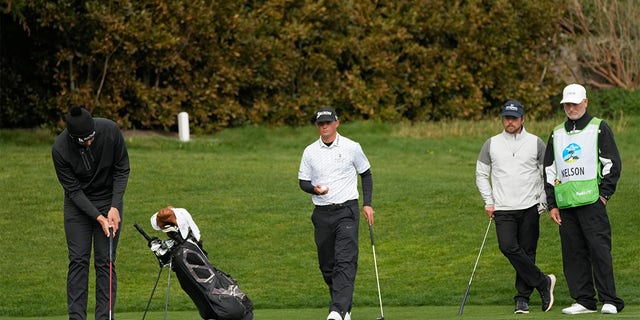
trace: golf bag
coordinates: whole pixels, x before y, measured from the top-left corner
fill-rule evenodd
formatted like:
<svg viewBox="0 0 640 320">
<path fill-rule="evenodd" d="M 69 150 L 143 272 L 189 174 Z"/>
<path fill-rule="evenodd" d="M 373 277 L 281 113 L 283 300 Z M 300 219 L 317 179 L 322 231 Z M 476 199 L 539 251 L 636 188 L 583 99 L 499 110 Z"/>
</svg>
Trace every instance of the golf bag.
<svg viewBox="0 0 640 320">
<path fill-rule="evenodd" d="M 200 240 L 200 230 L 185 209 L 168 207 L 151 216 L 151 224 L 154 229 L 161 230 L 167 234 L 170 239 L 162 240 L 148 235 L 138 225 L 134 225 L 147 240 L 152 252 L 156 255 L 161 267 L 169 265 L 175 273 L 182 288 L 190 297 L 198 309 L 200 316 L 204 319 L 229 320 L 253 320 L 253 303 L 240 289 L 236 280 L 226 273 L 216 268 L 209 260 Z"/>
<path fill-rule="evenodd" d="M 180 243 L 172 248 L 172 268 L 175 273 L 182 288 L 190 297 L 198 309 L 200 316 L 204 319 L 235 320 L 253 320 L 253 303 L 240 289 L 235 279 L 213 266 L 199 246 L 193 242 L 189 240 Z"/>
</svg>

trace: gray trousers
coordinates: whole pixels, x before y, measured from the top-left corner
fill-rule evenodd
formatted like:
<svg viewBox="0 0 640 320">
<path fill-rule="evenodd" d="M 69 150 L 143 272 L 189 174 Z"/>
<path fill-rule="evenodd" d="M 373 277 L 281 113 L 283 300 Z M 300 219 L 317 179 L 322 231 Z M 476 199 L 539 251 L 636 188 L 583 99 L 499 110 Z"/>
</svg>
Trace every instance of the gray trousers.
<svg viewBox="0 0 640 320">
<path fill-rule="evenodd" d="M 616 294 L 611 251 L 611 229 L 605 205 L 599 200 L 593 204 L 560 210 L 562 224 L 559 228 L 562 246 L 563 268 L 571 297 L 585 307 L 593 310 L 597 308 L 596 289 L 601 302 L 615 305 L 620 312 L 624 307 L 624 302 Z"/>
<path fill-rule="evenodd" d="M 347 206 L 332 208 L 315 207 L 311 218 L 315 228 L 315 241 L 317 248 L 319 267 L 325 282 L 329 288 L 331 299 L 330 311 L 337 311 L 344 317 L 345 313 L 351 311 L 355 279 L 357 270 L 358 252 L 359 207 L 357 201 L 351 201 Z"/>
<path fill-rule="evenodd" d="M 96 320 L 108 319 L 109 313 L 109 274 L 110 270 L 109 261 L 109 239 L 104 233 L 99 223 L 94 219 L 79 210 L 69 199 L 65 199 L 64 212 L 64 224 L 68 250 L 69 262 L 67 280 L 67 296 L 68 314 L 70 320 L 86 320 L 88 292 L 89 269 L 92 245 L 94 250 L 94 264 L 96 279 L 95 293 L 96 297 L 95 316 Z M 117 289 L 117 281 L 115 264 L 116 250 L 120 233 L 118 232 L 113 241 L 112 288 L 113 298 L 112 302 L 114 305 Z M 103 203 L 94 203 L 101 212 L 108 213 L 110 206 L 110 200 Z M 119 209 L 122 216 L 122 204 Z"/>
</svg>

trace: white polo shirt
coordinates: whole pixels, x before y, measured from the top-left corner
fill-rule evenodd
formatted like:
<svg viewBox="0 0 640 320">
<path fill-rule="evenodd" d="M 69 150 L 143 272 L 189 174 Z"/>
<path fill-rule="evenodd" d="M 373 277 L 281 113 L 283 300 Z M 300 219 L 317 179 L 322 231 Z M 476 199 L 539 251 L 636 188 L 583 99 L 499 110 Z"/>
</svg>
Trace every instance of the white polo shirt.
<svg viewBox="0 0 640 320">
<path fill-rule="evenodd" d="M 329 187 L 329 192 L 324 195 L 312 195 L 312 200 L 315 205 L 324 205 L 337 204 L 359 198 L 359 194 L 357 186 L 358 180 L 357 176 L 370 168 L 370 164 L 361 147 L 358 143 L 337 134 L 335 141 L 330 146 L 326 146 L 320 138 L 316 141 L 305 148 L 302 157 L 298 174 L 298 180 L 309 180 L 314 186 L 319 184 Z"/>
</svg>

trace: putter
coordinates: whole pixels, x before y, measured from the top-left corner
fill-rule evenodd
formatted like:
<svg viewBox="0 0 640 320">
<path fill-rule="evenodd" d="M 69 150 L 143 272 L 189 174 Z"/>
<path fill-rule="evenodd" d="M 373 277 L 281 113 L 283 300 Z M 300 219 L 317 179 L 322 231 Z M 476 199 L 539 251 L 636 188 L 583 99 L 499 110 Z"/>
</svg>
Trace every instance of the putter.
<svg viewBox="0 0 640 320">
<path fill-rule="evenodd" d="M 464 306 L 468 296 L 470 288 L 476 269 L 478 265 L 479 259 L 486 241 L 489 230 L 491 225 L 492 220 L 490 217 L 489 222 L 489 223 L 485 232 L 483 241 L 478 254 L 472 273 L 466 288 L 459 310 L 458 315 L 461 316 L 463 312 Z"/>
<path fill-rule="evenodd" d="M 113 236 L 113 227 L 110 226 L 109 229 L 109 320 L 113 320 L 113 309 L 112 311 L 113 303 Z"/>
<path fill-rule="evenodd" d="M 377 263 L 375 249 L 373 231 L 372 225 L 370 223 L 369 225 L 370 237 L 371 241 L 373 256 L 375 271 L 376 279 L 378 294 L 380 309 L 380 317 L 376 318 L 376 320 L 384 320 L 384 316 L 382 303 L 380 287 L 379 281 L 379 277 Z"/>
</svg>

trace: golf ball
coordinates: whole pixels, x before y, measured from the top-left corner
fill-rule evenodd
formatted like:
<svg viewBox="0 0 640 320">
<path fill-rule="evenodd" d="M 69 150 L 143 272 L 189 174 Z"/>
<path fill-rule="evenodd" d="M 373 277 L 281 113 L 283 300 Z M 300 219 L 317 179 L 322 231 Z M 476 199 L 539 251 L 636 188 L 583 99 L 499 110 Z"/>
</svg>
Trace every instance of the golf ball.
<svg viewBox="0 0 640 320">
<path fill-rule="evenodd" d="M 320 185 L 320 190 L 323 192 L 329 189 L 328 188 L 328 187 L 323 185 L 321 187 Z"/>
</svg>

